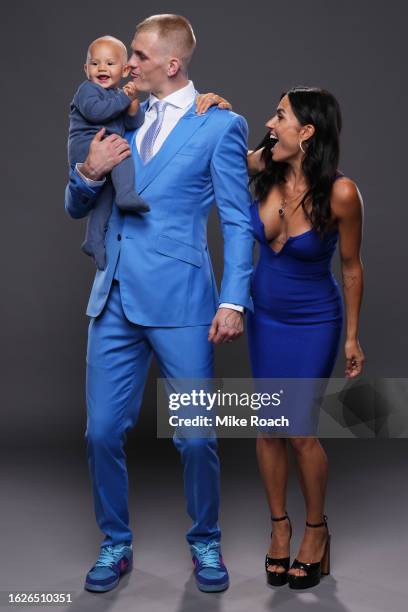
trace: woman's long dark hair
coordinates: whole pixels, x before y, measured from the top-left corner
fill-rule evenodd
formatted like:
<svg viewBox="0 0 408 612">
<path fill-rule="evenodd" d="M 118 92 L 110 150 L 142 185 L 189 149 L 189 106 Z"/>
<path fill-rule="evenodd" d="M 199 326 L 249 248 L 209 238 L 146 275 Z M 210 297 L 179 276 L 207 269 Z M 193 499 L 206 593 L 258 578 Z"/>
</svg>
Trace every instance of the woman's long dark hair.
<svg viewBox="0 0 408 612">
<path fill-rule="evenodd" d="M 339 136 L 342 124 L 341 111 L 338 103 L 334 96 L 324 89 L 312 87 L 296 87 L 281 95 L 281 99 L 287 94 L 293 112 L 301 125 L 312 124 L 315 128 L 315 132 L 311 138 L 304 142 L 304 147 L 306 151 L 302 164 L 302 169 L 307 180 L 309 187 L 300 204 L 313 227 L 322 234 L 328 229 L 331 215 L 330 208 L 330 194 L 337 172 L 339 157 Z M 276 162 L 272 160 L 270 132 L 256 148 L 266 147 L 262 153 L 262 159 L 265 163 L 265 169 L 253 177 L 255 194 L 260 200 L 265 199 L 273 185 L 285 182 L 285 178 L 288 166 L 285 162 Z M 305 204 L 311 204 L 308 211 Z"/>
</svg>

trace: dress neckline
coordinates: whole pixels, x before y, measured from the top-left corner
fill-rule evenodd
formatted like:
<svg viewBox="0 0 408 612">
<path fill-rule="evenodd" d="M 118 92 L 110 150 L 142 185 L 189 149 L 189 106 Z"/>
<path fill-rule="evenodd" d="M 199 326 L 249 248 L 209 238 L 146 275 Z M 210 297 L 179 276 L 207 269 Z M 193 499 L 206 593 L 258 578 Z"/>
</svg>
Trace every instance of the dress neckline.
<svg viewBox="0 0 408 612">
<path fill-rule="evenodd" d="M 276 256 L 280 255 L 285 248 L 288 243 L 300 239 L 308 235 L 316 232 L 315 228 L 310 228 L 310 229 L 295 235 L 288 236 L 283 246 L 279 251 L 275 251 L 270 245 L 271 240 L 269 241 L 266 236 L 265 230 L 265 226 L 260 216 L 259 210 L 259 206 L 260 202 L 258 198 L 254 201 L 254 205 L 257 217 L 262 230 L 263 239 L 268 246 L 271 252 Z M 338 229 L 334 228 L 327 233 L 332 234 L 338 233 Z"/>
<path fill-rule="evenodd" d="M 266 238 L 265 226 L 260 216 L 259 209 L 260 200 L 257 197 L 254 202 L 255 209 L 258 221 L 261 226 L 262 232 L 263 237 L 265 242 L 269 247 L 270 250 L 273 254 L 278 255 L 285 249 L 287 243 L 307 236 L 308 235 L 316 232 L 315 228 L 311 228 L 299 234 L 288 236 L 282 248 L 278 251 L 276 251 L 269 246 L 271 241 Z M 335 181 L 346 176 L 341 172 L 342 171 L 337 170 L 334 180 Z M 336 226 L 334 229 L 330 230 L 327 234 L 338 234 L 338 229 Z"/>
</svg>

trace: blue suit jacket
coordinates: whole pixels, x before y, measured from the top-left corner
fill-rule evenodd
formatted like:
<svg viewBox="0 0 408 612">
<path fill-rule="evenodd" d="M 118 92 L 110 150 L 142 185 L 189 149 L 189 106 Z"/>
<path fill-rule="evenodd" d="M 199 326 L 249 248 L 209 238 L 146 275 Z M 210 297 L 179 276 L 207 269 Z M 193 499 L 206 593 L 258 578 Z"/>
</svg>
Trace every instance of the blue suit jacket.
<svg viewBox="0 0 408 612">
<path fill-rule="evenodd" d="M 124 311 L 129 321 L 146 326 L 182 326 L 210 324 L 220 302 L 236 303 L 252 310 L 252 301 L 250 297 L 253 239 L 249 210 L 251 199 L 247 184 L 247 125 L 244 118 L 232 112 L 213 107 L 204 115 L 196 115 L 194 105 L 178 122 L 157 153 L 146 165 L 142 163 L 135 144 L 136 131 L 127 133 L 136 169 L 136 190 L 151 206 L 151 211 L 143 215 L 123 214 L 114 204 L 106 235 L 107 265 L 105 271 L 97 271 L 88 304 L 87 315 L 97 317 L 105 306 L 119 256 L 118 270 Z M 224 239 L 224 271 L 219 297 L 208 250 L 206 233 L 208 214 L 215 200 L 217 206 Z M 71 171 L 66 191 L 65 207 L 70 216 L 77 218 L 87 216 L 101 187 L 88 187 L 75 171 Z"/>
</svg>

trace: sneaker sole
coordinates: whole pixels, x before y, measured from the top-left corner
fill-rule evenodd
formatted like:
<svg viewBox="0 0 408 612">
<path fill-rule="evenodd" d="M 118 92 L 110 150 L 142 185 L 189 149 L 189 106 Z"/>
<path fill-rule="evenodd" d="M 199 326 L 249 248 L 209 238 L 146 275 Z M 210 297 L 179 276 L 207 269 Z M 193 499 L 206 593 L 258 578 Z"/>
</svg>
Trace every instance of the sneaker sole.
<svg viewBox="0 0 408 612">
<path fill-rule="evenodd" d="M 199 590 L 205 592 L 220 592 L 226 590 L 229 586 L 229 581 L 225 583 L 216 585 L 206 585 L 202 584 L 197 581 L 196 583 Z"/>
<path fill-rule="evenodd" d="M 85 583 L 84 588 L 89 591 L 94 592 L 106 592 L 111 590 L 115 588 L 119 583 L 120 577 L 119 579 L 113 583 L 109 585 L 98 585 L 87 583 Z"/>
</svg>

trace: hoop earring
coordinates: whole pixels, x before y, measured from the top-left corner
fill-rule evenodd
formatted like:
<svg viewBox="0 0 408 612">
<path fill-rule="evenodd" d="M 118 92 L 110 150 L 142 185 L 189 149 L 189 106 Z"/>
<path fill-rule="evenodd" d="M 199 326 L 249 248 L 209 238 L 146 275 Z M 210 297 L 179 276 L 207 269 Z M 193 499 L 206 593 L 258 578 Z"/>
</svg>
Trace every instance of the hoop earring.
<svg viewBox="0 0 408 612">
<path fill-rule="evenodd" d="M 299 143 L 299 147 L 301 151 L 305 154 L 307 152 L 303 149 L 302 145 L 303 141 L 300 140 Z"/>
</svg>

